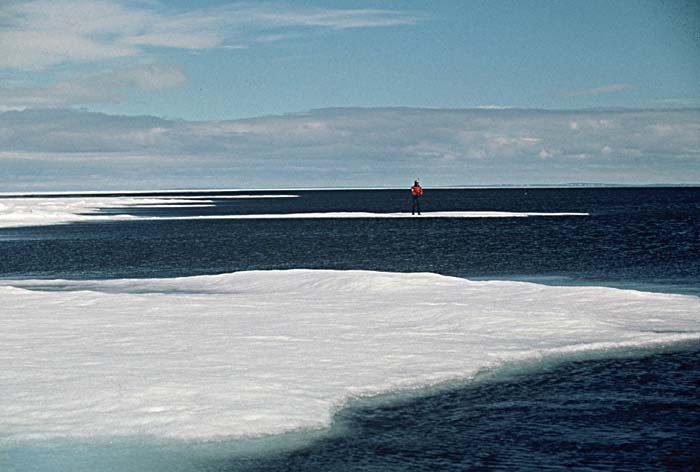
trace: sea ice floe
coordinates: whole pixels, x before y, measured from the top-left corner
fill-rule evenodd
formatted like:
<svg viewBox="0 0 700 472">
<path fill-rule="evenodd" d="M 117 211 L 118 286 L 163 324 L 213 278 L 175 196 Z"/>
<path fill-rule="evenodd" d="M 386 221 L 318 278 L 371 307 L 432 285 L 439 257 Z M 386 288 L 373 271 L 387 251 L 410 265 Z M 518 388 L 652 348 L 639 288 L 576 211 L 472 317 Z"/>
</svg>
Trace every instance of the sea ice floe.
<svg viewBox="0 0 700 472">
<path fill-rule="evenodd" d="M 0 387 L 0 441 L 68 437 L 152 436 L 164 438 L 197 439 L 249 436 L 328 426 L 335 409 L 350 397 L 424 386 L 475 375 L 479 370 L 509 362 L 559 354 L 635 346 L 645 346 L 700 339 L 700 298 L 595 287 L 554 287 L 521 282 L 473 281 L 425 273 L 406 274 L 353 271 L 292 270 L 251 272 L 166 279 L 127 279 L 98 281 L 28 280 L 0 282 Z"/>
<path fill-rule="evenodd" d="M 213 206 L 216 199 L 238 199 L 293 198 L 297 195 L 272 195 L 201 196 L 145 197 L 128 196 L 116 197 L 60 197 L 0 198 L 0 228 L 50 225 L 81 222 L 182 220 L 213 219 L 299 219 L 322 218 L 501 218 L 559 216 L 587 216 L 587 213 L 565 213 L 474 211 L 459 211 L 425 212 L 421 215 L 412 215 L 408 212 L 390 213 L 356 212 L 309 212 L 303 213 L 249 214 L 193 215 L 181 216 L 147 216 L 127 213 L 136 208 L 171 208 Z M 121 214 L 113 211 L 120 209 L 125 210 Z M 100 212 L 104 209 L 110 209 L 110 213 Z"/>
<path fill-rule="evenodd" d="M 158 217 L 154 219 L 168 219 L 172 220 L 185 219 L 316 219 L 320 218 L 331 219 L 336 218 L 340 219 L 347 218 L 514 218 L 537 217 L 574 216 L 589 216 L 589 213 L 575 212 L 517 212 L 495 211 L 440 211 L 438 212 L 424 212 L 419 215 L 406 212 L 383 213 L 373 212 L 317 212 L 295 213 L 261 214 L 204 215 L 198 216 L 168 217 Z"/>
<path fill-rule="evenodd" d="M 38 226 L 77 222 L 121 220 L 135 219 L 136 217 L 126 214 L 99 214 L 100 209 L 130 208 L 141 206 L 152 208 L 159 205 L 167 205 L 171 206 L 212 204 L 211 200 L 194 199 L 175 197 L 152 198 L 148 197 L 61 197 L 33 198 L 0 198 L 0 228 L 30 226 Z"/>
</svg>

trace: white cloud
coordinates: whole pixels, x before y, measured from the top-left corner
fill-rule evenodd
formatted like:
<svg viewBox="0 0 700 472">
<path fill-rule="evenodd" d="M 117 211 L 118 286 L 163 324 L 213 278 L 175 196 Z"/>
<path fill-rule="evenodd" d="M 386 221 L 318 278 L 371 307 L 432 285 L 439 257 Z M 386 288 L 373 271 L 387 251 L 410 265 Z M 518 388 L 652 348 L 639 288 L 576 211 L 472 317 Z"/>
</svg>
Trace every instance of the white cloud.
<svg viewBox="0 0 700 472">
<path fill-rule="evenodd" d="M 22 106 L 8 106 L 0 104 L 0 113 L 8 111 L 22 111 L 26 109 L 26 107 Z M 0 129 L 0 133 L 4 132 Z"/>
<path fill-rule="evenodd" d="M 420 18 L 411 14 L 403 14 L 392 10 L 358 9 L 331 10 L 313 9 L 301 11 L 287 10 L 267 6 L 263 9 L 251 9 L 246 12 L 258 22 L 282 26 L 304 26 L 323 27 L 339 29 L 394 26 L 408 24 L 416 24 Z"/>
<path fill-rule="evenodd" d="M 111 82 L 114 86 L 118 86 L 122 84 L 133 84 L 144 90 L 159 90 L 178 86 L 185 82 L 186 76 L 180 67 L 174 65 L 164 64 L 151 64 L 140 66 L 117 70 L 112 72 L 110 77 L 108 77 L 107 82 Z"/>
<path fill-rule="evenodd" d="M 136 55 L 139 50 L 119 40 L 123 36 L 134 32 L 155 19 L 145 12 L 129 10 L 107 1 L 70 0 L 36 0 L 38 1 L 16 3 L 2 9 L 6 24 L 0 31 L 0 48 L 4 53 L 0 58 L 0 67 L 19 69 L 41 69 L 47 66 L 69 61 L 86 62 Z"/>
<path fill-rule="evenodd" d="M 503 110 L 510 109 L 514 108 L 512 106 L 494 105 L 480 105 L 480 106 L 473 107 L 477 109 L 492 110 Z"/>
<path fill-rule="evenodd" d="M 0 50 L 4 52 L 0 57 L 0 68 L 23 69 L 28 70 L 41 69 L 47 66 L 61 63 L 66 61 L 85 62 L 137 55 L 137 49 L 124 44 L 105 43 L 83 36 L 58 32 L 47 34 L 40 31 L 0 31 Z"/>
<path fill-rule="evenodd" d="M 548 149 L 541 149 L 538 155 L 539 158 L 545 160 L 543 159 L 548 159 L 554 157 L 557 153 L 558 152 Z"/>
<path fill-rule="evenodd" d="M 146 54 L 149 47 L 163 47 L 194 50 L 214 48 L 241 48 L 260 41 L 275 41 L 298 35 L 309 29 L 338 29 L 380 27 L 413 24 L 421 20 L 420 16 L 389 10 L 363 9 L 329 9 L 297 7 L 264 3 L 234 3 L 218 7 L 178 12 L 168 10 L 158 4 L 150 6 L 106 0 L 35 0 L 28 2 L 12 3 L 0 8 L 0 18 L 4 20 L 0 29 L 0 68 L 36 70 L 67 62 L 90 62 Z"/>
<path fill-rule="evenodd" d="M 97 73 L 75 76 L 43 86 L 4 88 L 0 88 L 0 106 L 9 107 L 60 107 L 78 104 L 101 102 L 117 102 L 123 100 L 129 89 L 133 88 L 152 91 L 175 87 L 185 82 L 186 77 L 183 71 L 177 66 L 165 64 L 149 64 Z"/>
<path fill-rule="evenodd" d="M 0 113 L 0 190 L 9 188 L 16 182 L 60 180 L 60 175 L 76 177 L 91 163 L 125 189 L 140 181 L 152 181 L 166 171 L 170 183 L 181 187 L 226 185 L 253 186 L 394 185 L 419 174 L 432 184 L 596 182 L 638 180 L 700 183 L 700 110 L 607 110 L 585 111 L 396 109 L 326 109 L 300 114 L 218 122 L 189 122 L 60 110 L 33 110 Z M 16 164 L 22 155 L 25 165 Z M 168 159 L 167 171 L 161 166 Z"/>
<path fill-rule="evenodd" d="M 635 87 L 631 84 L 621 83 L 615 83 L 598 87 L 578 90 L 571 91 L 562 93 L 561 95 L 567 97 L 585 96 L 606 94 L 610 93 L 621 92 Z"/>
</svg>

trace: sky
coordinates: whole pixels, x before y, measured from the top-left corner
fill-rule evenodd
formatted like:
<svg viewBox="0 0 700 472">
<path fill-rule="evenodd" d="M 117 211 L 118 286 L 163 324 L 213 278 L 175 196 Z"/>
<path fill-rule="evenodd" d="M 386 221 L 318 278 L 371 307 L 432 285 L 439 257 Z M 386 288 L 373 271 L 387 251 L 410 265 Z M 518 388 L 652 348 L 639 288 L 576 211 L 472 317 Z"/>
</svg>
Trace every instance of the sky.
<svg viewBox="0 0 700 472">
<path fill-rule="evenodd" d="M 589 182 L 636 184 L 659 183 L 698 184 L 700 179 L 700 1 L 675 0 L 503 1 L 499 0 L 268 2 L 117 0 L 1 0 L 0 5 L 0 191 L 180 188 L 403 186 L 419 175 L 427 186 L 555 184 Z"/>
</svg>

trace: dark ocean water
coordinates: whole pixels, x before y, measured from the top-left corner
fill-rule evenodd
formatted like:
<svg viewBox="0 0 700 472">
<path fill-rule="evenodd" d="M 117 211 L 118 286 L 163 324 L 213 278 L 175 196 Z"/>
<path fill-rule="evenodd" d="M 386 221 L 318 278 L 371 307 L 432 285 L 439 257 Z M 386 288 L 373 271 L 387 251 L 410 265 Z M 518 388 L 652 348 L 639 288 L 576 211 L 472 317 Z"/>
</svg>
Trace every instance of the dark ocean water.
<svg viewBox="0 0 700 472">
<path fill-rule="evenodd" d="M 263 459 L 234 458 L 221 464 L 216 470 L 244 471 L 293 470 L 307 471 L 352 470 L 402 471 L 461 470 L 613 470 L 617 471 L 696 470 L 700 467 L 700 369 L 700 349 L 687 346 L 683 351 L 622 359 L 568 362 L 542 370 L 513 373 L 500 379 L 468 385 L 418 399 L 366 406 L 359 405 L 341 410 L 335 420 L 342 433 L 300 449 Z"/>
<path fill-rule="evenodd" d="M 422 211 L 459 211 L 589 212 L 591 216 L 463 219 L 454 218 L 420 219 L 195 220 L 88 223 L 55 226 L 0 229 L 0 278 L 97 278 L 164 277 L 222 273 L 245 270 L 302 268 L 355 269 L 407 272 L 426 271 L 469 278 L 527 280 L 556 285 L 601 285 L 700 296 L 700 188 L 582 188 L 574 189 L 511 189 L 427 190 Z M 230 458 L 192 465 L 195 470 L 700 470 L 700 343 L 691 343 L 653 351 L 617 352 L 592 360 L 562 359 L 554 365 L 541 365 L 499 373 L 487 381 L 469 383 L 409 399 L 352 404 L 338 413 L 331 434 L 310 444 L 261 457 L 232 454 Z M 246 200 L 220 199 L 212 208 L 134 208 L 133 214 L 162 216 L 343 211 L 393 212 L 410 210 L 408 191 L 368 190 L 364 191 L 298 191 L 299 198 Z"/>
<path fill-rule="evenodd" d="M 244 270 L 300 268 L 359 269 L 406 272 L 425 271 L 471 278 L 528 279 L 558 284 L 593 283 L 700 294 L 700 188 L 622 188 L 618 189 L 535 189 L 433 190 L 426 193 L 424 211 L 472 210 L 477 211 L 588 212 L 590 217 L 491 218 L 475 219 L 413 219 L 200 220 L 91 223 L 0 230 L 0 277 L 99 278 L 124 277 L 162 277 L 221 273 Z M 350 211 L 393 212 L 411 209 L 405 191 L 388 190 L 360 191 L 313 191 L 293 192 L 301 197 L 284 199 L 217 200 L 215 208 L 132 209 L 133 214 L 164 216 Z"/>
</svg>

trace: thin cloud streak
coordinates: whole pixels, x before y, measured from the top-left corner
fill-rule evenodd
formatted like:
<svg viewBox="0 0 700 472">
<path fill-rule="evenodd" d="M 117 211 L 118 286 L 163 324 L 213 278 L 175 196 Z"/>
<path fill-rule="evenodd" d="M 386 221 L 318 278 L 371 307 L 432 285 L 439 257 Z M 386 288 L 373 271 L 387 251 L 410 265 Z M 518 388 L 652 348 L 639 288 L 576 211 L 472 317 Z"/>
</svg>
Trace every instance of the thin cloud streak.
<svg viewBox="0 0 700 472">
<path fill-rule="evenodd" d="M 597 95 L 620 92 L 628 90 L 634 88 L 634 85 L 630 84 L 622 83 L 617 83 L 593 88 L 571 91 L 562 93 L 561 95 L 566 97 L 589 96 Z"/>
</svg>

